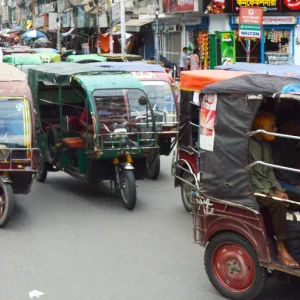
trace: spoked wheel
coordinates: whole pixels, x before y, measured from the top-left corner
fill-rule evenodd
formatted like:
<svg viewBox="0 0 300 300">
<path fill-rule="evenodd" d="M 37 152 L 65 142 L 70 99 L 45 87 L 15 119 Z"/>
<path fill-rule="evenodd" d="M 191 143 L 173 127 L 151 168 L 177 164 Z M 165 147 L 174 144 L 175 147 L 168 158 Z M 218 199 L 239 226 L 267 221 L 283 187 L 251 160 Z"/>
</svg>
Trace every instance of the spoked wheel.
<svg viewBox="0 0 300 300">
<path fill-rule="evenodd" d="M 229 299 L 236 300 L 242 299 L 245 300 L 255 299 L 263 289 L 266 283 L 268 278 L 266 269 L 260 266 L 258 258 L 256 253 L 249 241 L 240 235 L 232 232 L 225 232 L 217 235 L 210 241 L 205 251 L 204 263 L 207 274 L 214 287 L 224 296 Z"/>
<path fill-rule="evenodd" d="M 120 175 L 120 191 L 122 199 L 124 205 L 127 209 L 131 210 L 135 207 L 136 203 L 136 188 L 135 177 L 133 171 L 127 170 L 123 170 L 119 173 Z"/>
<path fill-rule="evenodd" d="M 37 157 L 38 171 L 37 169 L 36 179 L 38 182 L 42 182 L 42 183 L 46 180 L 48 171 L 48 162 L 46 162 L 40 150 Z"/>
<path fill-rule="evenodd" d="M 151 157 L 149 157 L 146 159 L 147 171 L 147 176 L 151 179 L 156 180 L 158 177 L 160 173 L 160 157 L 158 153 L 155 158 Z"/>
<path fill-rule="evenodd" d="M 9 221 L 13 213 L 14 209 L 14 205 L 13 190 L 11 184 L 7 183 L 5 183 L 0 180 L 0 227 L 5 227 Z"/>
<path fill-rule="evenodd" d="M 183 204 L 187 212 L 191 212 L 192 210 L 192 197 L 191 192 L 195 191 L 195 188 L 192 186 L 182 181 L 181 184 L 181 195 Z M 195 180 L 193 176 L 190 174 L 186 172 L 184 172 L 182 178 L 187 181 L 193 184 L 195 184 Z"/>
</svg>

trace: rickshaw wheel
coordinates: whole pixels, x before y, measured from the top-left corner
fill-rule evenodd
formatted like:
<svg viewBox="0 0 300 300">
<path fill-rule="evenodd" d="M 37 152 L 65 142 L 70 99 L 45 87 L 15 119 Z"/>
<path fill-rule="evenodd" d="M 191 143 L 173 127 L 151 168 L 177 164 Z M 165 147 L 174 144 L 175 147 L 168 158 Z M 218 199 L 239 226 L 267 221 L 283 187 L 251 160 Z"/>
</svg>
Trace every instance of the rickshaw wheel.
<svg viewBox="0 0 300 300">
<path fill-rule="evenodd" d="M 5 227 L 9 221 L 13 213 L 14 209 L 14 203 L 13 190 L 11 184 L 7 183 L 4 183 L 4 182 L 0 180 L 0 227 Z"/>
<path fill-rule="evenodd" d="M 48 172 L 48 165 L 40 151 L 38 157 L 37 163 L 38 161 L 38 168 L 36 176 L 36 180 L 43 183 L 46 180 Z"/>
<path fill-rule="evenodd" d="M 147 169 L 147 174 L 148 178 L 153 179 L 151 180 L 156 180 L 158 177 L 160 173 L 160 157 L 158 153 L 153 161 L 153 157 L 150 157 L 146 159 Z"/>
<path fill-rule="evenodd" d="M 231 232 L 223 232 L 212 238 L 205 251 L 204 261 L 207 274 L 214 287 L 224 296 L 229 299 L 236 300 L 242 299 L 247 300 L 254 299 L 264 288 L 268 278 L 266 269 L 260 266 L 258 258 L 256 253 L 249 241 L 237 233 Z"/>
<path fill-rule="evenodd" d="M 135 177 L 133 171 L 127 170 L 122 170 L 120 173 L 120 184 L 121 188 L 120 191 L 123 203 L 123 204 L 127 209 L 131 210 L 135 207 L 136 203 L 136 186 Z"/>
<path fill-rule="evenodd" d="M 56 148 L 56 145 L 59 144 L 59 134 L 57 130 L 54 126 L 52 126 L 48 128 L 46 136 L 45 151 L 45 156 L 47 161 L 50 165 L 54 165 L 58 162 L 59 158 L 59 152 Z"/>
<path fill-rule="evenodd" d="M 189 185 L 182 181 L 181 184 L 181 193 L 182 201 L 186 211 L 190 213 L 192 210 L 192 197 L 191 192 L 195 191 L 192 186 Z M 186 172 L 184 172 L 182 176 L 183 179 L 194 184 L 194 179 L 191 175 Z"/>
</svg>

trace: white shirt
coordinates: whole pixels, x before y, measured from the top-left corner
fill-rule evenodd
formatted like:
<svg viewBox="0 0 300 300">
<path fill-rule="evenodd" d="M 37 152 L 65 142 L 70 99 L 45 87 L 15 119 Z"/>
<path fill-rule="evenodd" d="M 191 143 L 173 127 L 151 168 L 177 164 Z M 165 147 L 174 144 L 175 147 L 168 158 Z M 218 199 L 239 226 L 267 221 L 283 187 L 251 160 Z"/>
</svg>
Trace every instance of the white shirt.
<svg viewBox="0 0 300 300">
<path fill-rule="evenodd" d="M 188 62 L 188 58 L 185 52 L 183 52 L 180 57 L 180 68 L 187 68 Z"/>
</svg>

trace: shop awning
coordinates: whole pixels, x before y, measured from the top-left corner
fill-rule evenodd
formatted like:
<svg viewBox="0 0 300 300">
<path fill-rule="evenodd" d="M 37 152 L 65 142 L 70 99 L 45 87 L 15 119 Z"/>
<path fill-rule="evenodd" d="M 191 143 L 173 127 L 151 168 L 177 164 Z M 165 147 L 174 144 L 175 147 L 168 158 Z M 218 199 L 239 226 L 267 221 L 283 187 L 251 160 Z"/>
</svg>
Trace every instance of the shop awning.
<svg viewBox="0 0 300 300">
<path fill-rule="evenodd" d="M 143 20 L 137 19 L 132 19 L 126 22 L 126 31 L 129 32 L 140 32 L 142 27 L 151 23 L 155 20 L 151 19 L 141 19 Z"/>
</svg>

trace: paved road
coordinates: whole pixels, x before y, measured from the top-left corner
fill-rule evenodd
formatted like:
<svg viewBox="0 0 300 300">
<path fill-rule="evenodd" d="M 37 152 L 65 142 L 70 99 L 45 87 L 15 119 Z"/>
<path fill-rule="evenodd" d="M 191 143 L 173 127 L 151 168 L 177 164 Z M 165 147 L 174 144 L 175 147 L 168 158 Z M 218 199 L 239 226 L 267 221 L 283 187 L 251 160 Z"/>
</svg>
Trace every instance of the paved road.
<svg viewBox="0 0 300 300">
<path fill-rule="evenodd" d="M 138 182 L 138 202 L 135 210 L 131 212 L 126 210 L 119 199 L 113 195 L 107 187 L 102 185 L 97 186 L 85 185 L 62 173 L 50 174 L 45 184 L 35 183 L 30 196 L 16 196 L 17 206 L 13 219 L 5 229 L 1 231 L 1 277 L 0 300 L 18 300 L 29 299 L 29 292 L 35 289 L 44 293 L 40 300 L 157 300 L 208 300 L 222 299 L 209 283 L 203 268 L 203 249 L 192 243 L 191 217 L 185 212 L 181 204 L 180 189 L 173 189 L 173 182 L 170 173 L 170 158 L 164 158 L 162 164 L 163 168 L 159 181 L 146 180 Z M 271 283 L 264 294 L 260 299 L 300 299 L 300 294 L 289 285 L 275 283 Z"/>
</svg>

